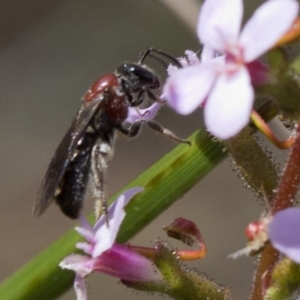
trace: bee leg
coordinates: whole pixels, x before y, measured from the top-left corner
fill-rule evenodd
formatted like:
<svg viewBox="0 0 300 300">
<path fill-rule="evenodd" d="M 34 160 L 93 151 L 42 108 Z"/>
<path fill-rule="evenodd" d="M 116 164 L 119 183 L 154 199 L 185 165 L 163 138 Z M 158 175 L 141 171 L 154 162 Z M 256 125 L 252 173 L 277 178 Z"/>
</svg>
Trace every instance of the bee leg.
<svg viewBox="0 0 300 300">
<path fill-rule="evenodd" d="M 192 142 L 183 139 L 179 137 L 174 133 L 168 129 L 163 127 L 162 125 L 152 120 L 144 120 L 143 123 L 144 123 L 150 128 L 155 131 L 176 142 L 180 143 L 184 143 L 189 145 L 190 147 L 191 143 Z"/>
<path fill-rule="evenodd" d="M 107 204 L 107 200 L 105 192 L 105 187 L 107 164 L 108 156 L 112 151 L 112 147 L 107 143 L 102 142 L 102 143 L 95 145 L 92 150 L 91 169 L 91 174 L 92 192 L 95 199 L 95 217 L 97 221 L 100 217 L 103 212 L 105 215 L 107 226 L 109 223 L 108 208 Z"/>
<path fill-rule="evenodd" d="M 142 124 L 146 124 L 149 128 L 155 131 L 160 133 L 166 137 L 176 142 L 180 143 L 184 143 L 190 145 L 192 143 L 188 141 L 178 137 L 177 135 L 168 129 L 163 127 L 163 126 L 156 122 L 152 120 L 139 120 L 135 122 L 127 129 L 121 126 L 117 128 L 120 131 L 124 134 L 129 137 L 133 137 L 137 136 L 140 131 Z"/>
<path fill-rule="evenodd" d="M 166 103 L 166 101 L 161 99 L 160 98 L 159 96 L 155 94 L 152 90 L 148 88 L 148 89 L 145 90 L 147 94 L 148 97 L 154 102 L 156 102 L 162 105 Z"/>
</svg>

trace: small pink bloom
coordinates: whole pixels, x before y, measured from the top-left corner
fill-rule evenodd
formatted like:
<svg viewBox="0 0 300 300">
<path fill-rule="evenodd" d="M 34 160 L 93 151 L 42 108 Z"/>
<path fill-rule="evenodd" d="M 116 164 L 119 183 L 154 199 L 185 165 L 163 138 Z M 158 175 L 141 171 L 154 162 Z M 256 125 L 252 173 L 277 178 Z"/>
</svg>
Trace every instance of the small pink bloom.
<svg viewBox="0 0 300 300">
<path fill-rule="evenodd" d="M 198 106 L 203 106 L 205 123 L 209 131 L 219 138 L 226 139 L 235 135 L 248 123 L 254 99 L 253 83 L 263 83 L 266 79 L 266 69 L 257 59 L 264 53 L 270 49 L 291 26 L 298 13 L 299 5 L 296 0 L 269 0 L 260 6 L 241 31 L 241 25 L 243 10 L 242 0 L 206 0 L 201 8 L 197 29 L 199 39 L 205 45 L 202 52 L 201 63 L 191 65 L 172 73 L 164 87 L 164 96 L 168 102 L 178 113 L 185 114 L 192 113 Z M 215 55 L 223 55 L 218 57 Z"/>
<path fill-rule="evenodd" d="M 245 234 L 248 239 L 248 242 L 245 248 L 241 249 L 236 252 L 229 255 L 229 257 L 235 259 L 243 255 L 250 255 L 257 254 L 265 245 L 269 238 L 267 232 L 269 224 L 271 220 L 270 214 L 265 216 L 262 216 L 259 221 L 254 221 L 249 224 L 246 228 L 245 230 Z"/>
<path fill-rule="evenodd" d="M 270 224 L 269 223 L 268 234 L 269 238 L 274 248 L 275 248 L 287 256 L 295 262 L 300 264 L 300 208 L 289 208 L 279 212 L 275 214 Z"/>
<path fill-rule="evenodd" d="M 121 194 L 115 202 L 108 208 L 109 222 L 109 227 L 106 223 L 105 216 L 102 216 L 93 228 L 82 216 L 81 220 L 82 227 L 76 228 L 77 232 L 85 238 L 88 242 L 83 242 L 76 244 L 77 248 L 84 251 L 87 255 L 73 254 L 65 258 L 59 265 L 62 268 L 72 270 L 76 273 L 74 284 L 74 288 L 77 296 L 77 300 L 87 300 L 87 293 L 84 281 L 84 277 L 95 271 L 101 272 L 128 281 L 153 281 L 161 279 L 160 273 L 151 261 L 131 249 L 130 246 L 116 244 L 115 241 L 119 228 L 125 216 L 124 208 L 133 196 L 143 190 L 142 188 L 133 188 Z"/>
</svg>

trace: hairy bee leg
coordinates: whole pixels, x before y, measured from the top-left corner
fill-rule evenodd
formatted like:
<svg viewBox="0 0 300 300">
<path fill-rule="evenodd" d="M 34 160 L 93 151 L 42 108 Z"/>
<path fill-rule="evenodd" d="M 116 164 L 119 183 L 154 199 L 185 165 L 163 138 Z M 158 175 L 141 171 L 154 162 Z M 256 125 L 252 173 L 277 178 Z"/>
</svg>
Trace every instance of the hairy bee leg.
<svg viewBox="0 0 300 300">
<path fill-rule="evenodd" d="M 162 125 L 156 122 L 151 120 L 146 120 L 148 121 L 143 121 L 148 127 L 155 131 L 160 133 L 170 139 L 176 142 L 180 143 L 184 143 L 189 145 L 190 147 L 191 143 L 191 142 L 178 137 L 177 135 L 168 129 L 163 127 Z"/>
<path fill-rule="evenodd" d="M 122 133 L 131 138 L 137 136 L 141 128 L 142 124 L 146 124 L 149 128 L 155 131 L 176 142 L 180 143 L 184 143 L 190 145 L 192 143 L 188 141 L 180 138 L 174 133 L 168 129 L 163 127 L 163 126 L 156 122 L 151 120 L 139 120 L 134 123 L 127 129 L 123 127 L 118 127 L 118 130 L 122 132 Z"/>
<path fill-rule="evenodd" d="M 151 89 L 146 89 L 147 96 L 153 101 L 158 103 L 162 105 L 166 103 L 166 101 L 161 99 L 162 98 L 158 97 L 154 92 L 153 93 Z"/>
<path fill-rule="evenodd" d="M 107 204 L 107 200 L 105 192 L 105 184 L 107 165 L 107 150 L 111 150 L 109 145 L 105 144 L 98 144 L 93 147 L 92 151 L 91 168 L 91 179 L 93 186 L 92 192 L 95 199 L 95 217 L 97 221 L 100 217 L 103 212 L 105 215 L 107 225 L 109 224 L 109 220 Z M 107 147 L 107 149 L 101 149 Z"/>
</svg>

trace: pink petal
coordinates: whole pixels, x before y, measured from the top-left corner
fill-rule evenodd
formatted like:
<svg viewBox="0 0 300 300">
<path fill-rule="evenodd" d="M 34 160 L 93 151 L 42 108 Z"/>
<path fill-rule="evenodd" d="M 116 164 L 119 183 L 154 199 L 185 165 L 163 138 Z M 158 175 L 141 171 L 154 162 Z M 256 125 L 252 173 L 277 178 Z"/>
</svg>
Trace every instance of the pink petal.
<svg viewBox="0 0 300 300">
<path fill-rule="evenodd" d="M 94 268 L 94 260 L 87 256 L 83 255 L 75 254 L 73 254 L 69 256 L 63 259 L 64 260 L 59 263 L 59 265 L 62 269 L 66 269 L 71 270 L 75 272 L 81 276 L 84 277 L 92 272 Z"/>
<path fill-rule="evenodd" d="M 201 62 L 200 61 L 200 60 L 197 53 L 191 50 L 186 50 L 185 53 L 187 60 L 189 64 L 190 65 L 196 64 Z"/>
<path fill-rule="evenodd" d="M 243 12 L 243 4 L 242 0 L 206 0 L 202 6 L 200 12 L 199 19 L 197 27 L 198 36 L 203 45 L 207 45 L 220 52 L 224 53 L 226 49 L 228 44 L 235 44 L 238 38 L 240 30 Z"/>
<path fill-rule="evenodd" d="M 182 67 L 184 68 L 191 65 L 200 63 L 200 60 L 197 53 L 191 50 L 185 50 L 185 55 L 182 57 L 178 58 L 178 60 Z M 175 69 L 174 69 L 171 72 L 175 73 Z M 176 67 L 174 67 L 178 70 L 180 68 Z M 172 75 L 169 72 L 167 73 L 170 75 Z"/>
<path fill-rule="evenodd" d="M 158 111 L 161 107 L 162 105 L 157 102 L 155 102 L 149 107 L 145 109 L 140 109 L 137 107 L 129 107 L 128 110 L 128 115 L 126 121 L 127 122 L 132 124 L 133 123 L 139 120 L 152 120 L 156 115 Z"/>
<path fill-rule="evenodd" d="M 201 105 L 205 99 L 215 80 L 217 75 L 215 71 L 211 62 L 208 62 L 204 64 L 198 64 L 186 67 L 177 71 L 168 78 L 163 88 L 163 94 L 169 105 L 178 113 L 185 115 L 189 114 Z"/>
<path fill-rule="evenodd" d="M 174 73 L 178 71 L 179 68 L 178 67 L 171 64 L 170 64 L 167 69 L 167 73 L 169 77 L 170 76 L 174 74 Z M 163 95 L 161 98 L 164 99 Z"/>
<path fill-rule="evenodd" d="M 79 218 L 80 224 L 81 222 L 81 227 L 84 228 L 89 231 L 93 232 L 93 228 L 86 218 L 82 215 L 80 215 Z"/>
<path fill-rule="evenodd" d="M 74 282 L 74 288 L 76 295 L 76 300 L 86 300 L 88 299 L 86 287 L 84 281 L 84 280 L 81 276 L 77 275 L 76 275 Z"/>
<path fill-rule="evenodd" d="M 275 214 L 272 220 L 269 225 L 268 232 L 269 237 L 271 242 L 275 248 L 281 252 L 286 255 L 295 262 L 300 263 L 300 208 L 289 208 Z"/>
<path fill-rule="evenodd" d="M 252 61 L 260 56 L 272 47 L 279 39 L 291 26 L 298 14 L 299 6 L 298 2 L 294 0 L 269 0 L 261 5 L 255 12 L 243 28 L 240 39 L 240 43 L 244 50 L 244 60 L 248 62 Z"/>
<path fill-rule="evenodd" d="M 127 205 L 128 203 L 131 199 L 133 197 L 138 193 L 144 190 L 140 187 L 134 187 L 136 188 L 132 188 L 126 191 L 122 194 L 110 205 L 108 209 L 108 213 L 110 218 L 114 215 L 117 215 L 118 213 L 118 209 L 120 209 L 120 207 L 118 205 L 118 201 L 120 201 L 123 203 L 121 204 Z M 98 220 L 94 226 L 94 232 L 96 232 L 100 228 L 105 225 L 106 219 L 105 221 L 105 216 L 102 215 L 99 220 Z"/>
<path fill-rule="evenodd" d="M 109 221 L 109 226 L 106 225 L 104 221 L 105 219 L 103 215 L 101 217 L 103 221 L 99 220 L 95 226 L 94 230 L 96 230 L 95 238 L 96 242 L 92 257 L 96 257 L 100 255 L 105 251 L 109 249 L 113 244 L 117 235 L 120 226 L 125 216 L 124 206 L 125 207 L 133 196 L 142 191 L 143 191 L 143 188 L 133 188 L 126 191 L 118 197 L 116 201 L 110 206 L 108 211 L 110 220 Z"/>
<path fill-rule="evenodd" d="M 141 255 L 134 251 L 130 250 L 130 246 L 115 244 L 111 249 L 105 252 L 99 257 L 96 259 L 95 268 L 94 270 L 96 270 L 121 279 L 121 280 L 132 281 L 150 281 L 161 280 L 161 275 L 159 271 L 150 260 Z"/>
<path fill-rule="evenodd" d="M 250 78 L 246 68 L 240 67 L 237 71 L 232 74 L 227 74 L 225 73 L 220 76 L 216 82 L 214 88 L 206 102 L 204 109 L 204 117 L 207 128 L 212 134 L 221 139 L 227 139 L 235 135 L 248 123 L 253 104 L 254 94 L 252 87 L 250 83 Z"/>
<path fill-rule="evenodd" d="M 204 45 L 201 52 L 201 62 L 203 63 L 208 61 L 216 57 L 217 55 L 216 56 L 216 51 L 212 48 L 210 46 Z"/>
<path fill-rule="evenodd" d="M 94 245 L 89 243 L 83 242 L 79 242 L 76 244 L 76 248 L 81 250 L 85 252 L 87 254 L 92 255 L 94 249 Z"/>
<path fill-rule="evenodd" d="M 270 80 L 270 74 L 269 69 L 262 61 L 258 60 L 254 60 L 246 65 L 246 66 L 251 78 L 252 85 L 256 85 L 267 84 Z"/>
<path fill-rule="evenodd" d="M 82 227 L 75 227 L 75 230 L 88 241 L 90 242 L 94 240 L 94 232 L 91 226 L 91 229 L 89 229 Z"/>
</svg>

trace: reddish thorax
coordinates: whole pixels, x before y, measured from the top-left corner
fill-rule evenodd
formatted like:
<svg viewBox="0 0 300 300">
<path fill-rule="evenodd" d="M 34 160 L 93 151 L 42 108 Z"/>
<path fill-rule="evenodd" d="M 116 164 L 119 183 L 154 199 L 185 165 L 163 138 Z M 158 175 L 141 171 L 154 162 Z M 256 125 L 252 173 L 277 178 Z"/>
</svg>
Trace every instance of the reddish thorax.
<svg viewBox="0 0 300 300">
<path fill-rule="evenodd" d="M 113 87 L 118 87 L 119 85 L 118 79 L 116 75 L 112 73 L 109 73 L 102 76 L 95 81 L 84 96 L 83 101 L 85 102 L 89 102 L 93 100 L 97 96 L 101 93 L 102 93 L 106 90 L 108 90 Z"/>
</svg>

